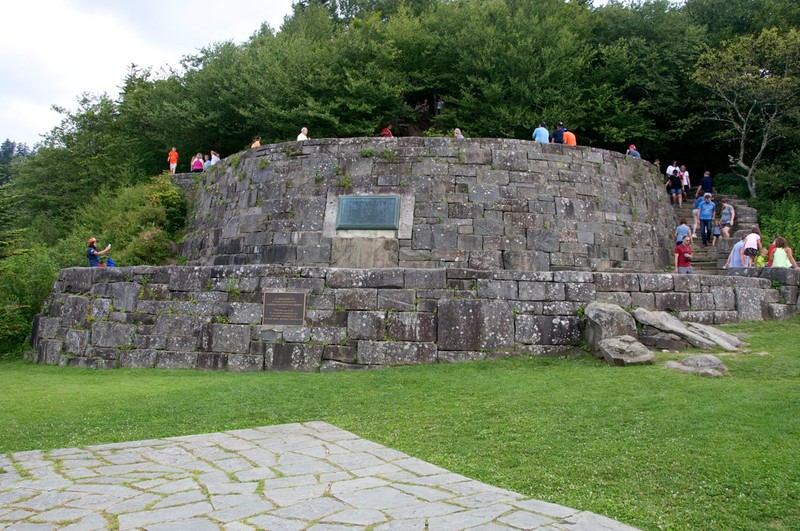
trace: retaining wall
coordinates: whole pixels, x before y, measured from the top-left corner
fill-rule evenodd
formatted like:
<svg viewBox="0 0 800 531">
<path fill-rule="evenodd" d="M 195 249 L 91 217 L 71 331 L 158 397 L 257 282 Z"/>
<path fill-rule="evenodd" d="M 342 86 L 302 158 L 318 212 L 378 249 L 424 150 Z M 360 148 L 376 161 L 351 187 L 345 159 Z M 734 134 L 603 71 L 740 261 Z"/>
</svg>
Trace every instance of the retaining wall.
<svg viewBox="0 0 800 531">
<path fill-rule="evenodd" d="M 206 173 L 177 178 L 189 192 L 194 208 L 183 250 L 191 265 L 273 264 L 369 268 L 374 267 L 460 267 L 533 271 L 623 269 L 629 271 L 656 271 L 671 263 L 675 217 L 663 191 L 662 177 L 653 164 L 618 153 L 588 147 L 541 144 L 523 140 L 418 138 L 354 138 L 313 140 L 264 146 L 226 158 Z M 398 233 L 381 238 L 355 231 L 337 231 L 334 225 L 339 195 L 393 194 L 401 197 L 401 225 Z"/>
<path fill-rule="evenodd" d="M 91 268 L 63 269 L 42 314 L 34 322 L 30 359 L 42 363 L 103 368 L 130 367 L 193 368 L 237 371 L 288 370 L 329 370 L 471 360 L 510 355 L 554 355 L 569 351 L 581 343 L 581 309 L 591 301 L 609 301 L 628 307 L 669 310 L 686 319 L 710 324 L 791 316 L 797 307 L 798 273 L 784 269 L 759 273 L 770 278 L 639 273 L 486 271 L 457 268 L 438 269 L 396 268 L 366 270 L 254 265 L 250 266 Z M 263 292 L 274 290 L 304 291 L 308 294 L 306 326 L 279 327 L 261 326 Z M 773 280 L 784 284 L 780 291 L 773 288 Z"/>
</svg>

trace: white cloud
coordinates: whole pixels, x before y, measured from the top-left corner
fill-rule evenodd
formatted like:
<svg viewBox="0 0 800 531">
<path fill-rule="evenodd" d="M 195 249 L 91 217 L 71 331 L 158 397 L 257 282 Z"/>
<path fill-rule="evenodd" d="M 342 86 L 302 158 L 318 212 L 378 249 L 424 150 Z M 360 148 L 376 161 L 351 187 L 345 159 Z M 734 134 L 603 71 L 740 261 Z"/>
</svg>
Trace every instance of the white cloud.
<svg viewBox="0 0 800 531">
<path fill-rule="evenodd" d="M 114 0 L 48 0 L 36 2 L 15 1 L 3 7 L 4 31 L 0 33 L 0 118 L 0 142 L 6 138 L 32 144 L 59 122 L 59 115 L 49 109 L 53 104 L 74 109 L 78 95 L 84 92 L 116 95 L 130 64 L 158 69 L 167 65 L 177 65 L 181 57 L 210 44 L 227 40 L 243 42 L 265 22 L 277 30 L 291 9 L 292 0 L 272 0 L 262 3 L 235 0 L 222 3 L 205 0 L 181 0 L 173 1 L 141 0 L 137 2 Z"/>
</svg>

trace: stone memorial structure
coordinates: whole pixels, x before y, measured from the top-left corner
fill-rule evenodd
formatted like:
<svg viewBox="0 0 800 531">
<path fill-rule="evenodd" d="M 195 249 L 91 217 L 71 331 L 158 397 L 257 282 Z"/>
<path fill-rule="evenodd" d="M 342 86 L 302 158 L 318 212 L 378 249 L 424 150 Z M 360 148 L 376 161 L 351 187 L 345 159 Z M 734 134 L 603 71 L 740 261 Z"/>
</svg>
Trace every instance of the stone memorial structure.
<svg viewBox="0 0 800 531">
<path fill-rule="evenodd" d="M 681 319 L 710 324 L 784 317 L 796 312 L 798 273 L 790 271 L 744 273 L 766 276 L 680 276 L 658 272 L 671 263 L 674 217 L 656 168 L 645 161 L 597 149 L 514 140 L 386 139 L 319 139 L 266 146 L 228 157 L 208 173 L 179 179 L 193 207 L 183 251 L 190 266 L 64 269 L 33 329 L 34 358 L 38 362 L 103 368 L 124 367 L 196 368 L 239 371 L 282 370 L 331 370 L 481 359 L 510 355 L 548 355 L 565 353 L 581 344 L 582 310 L 592 301 L 675 312 Z"/>
</svg>

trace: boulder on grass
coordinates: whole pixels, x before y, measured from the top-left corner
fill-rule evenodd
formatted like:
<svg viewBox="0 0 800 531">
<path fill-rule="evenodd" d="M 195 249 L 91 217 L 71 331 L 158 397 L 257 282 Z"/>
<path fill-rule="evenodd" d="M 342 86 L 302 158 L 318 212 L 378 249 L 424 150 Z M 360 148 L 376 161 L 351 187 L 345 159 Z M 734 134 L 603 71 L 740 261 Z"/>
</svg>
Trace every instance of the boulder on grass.
<svg viewBox="0 0 800 531">
<path fill-rule="evenodd" d="M 585 309 L 584 316 L 586 320 L 584 336 L 589 349 L 594 355 L 600 357 L 599 343 L 604 339 L 622 336 L 631 336 L 635 337 L 637 333 L 635 320 L 626 310 L 615 304 L 592 302 Z"/>
<path fill-rule="evenodd" d="M 633 316 L 635 320 L 644 325 L 649 325 L 662 331 L 672 333 L 681 337 L 694 346 L 703 349 L 712 349 L 717 347 L 716 343 L 696 333 L 689 330 L 684 323 L 674 316 L 666 312 L 660 311 L 649 311 L 642 308 L 636 308 L 633 312 Z"/>
<path fill-rule="evenodd" d="M 732 335 L 722 331 L 712 326 L 698 323 L 687 323 L 687 327 L 692 331 L 714 342 L 726 351 L 736 351 L 745 344 L 738 338 Z"/>
<path fill-rule="evenodd" d="M 720 377 L 728 372 L 727 367 L 715 356 L 708 354 L 703 354 L 686 358 L 680 361 L 670 361 L 665 364 L 665 367 L 675 370 L 696 374 L 706 377 Z"/>
<path fill-rule="evenodd" d="M 649 364 L 653 362 L 654 356 L 650 350 L 631 336 L 627 335 L 609 338 L 601 340 L 598 345 L 600 353 L 607 363 L 611 365 L 624 366 L 630 365 Z"/>
</svg>

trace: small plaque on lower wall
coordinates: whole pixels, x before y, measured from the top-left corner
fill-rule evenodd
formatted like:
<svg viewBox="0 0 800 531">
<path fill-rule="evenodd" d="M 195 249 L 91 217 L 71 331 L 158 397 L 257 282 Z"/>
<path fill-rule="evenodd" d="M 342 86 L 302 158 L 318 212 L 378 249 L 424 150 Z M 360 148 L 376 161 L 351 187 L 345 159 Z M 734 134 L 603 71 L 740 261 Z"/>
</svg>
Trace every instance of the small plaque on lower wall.
<svg viewBox="0 0 800 531">
<path fill-rule="evenodd" d="M 306 292 L 265 292 L 262 324 L 276 326 L 305 326 L 306 298 Z"/>
</svg>

